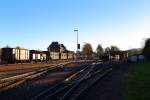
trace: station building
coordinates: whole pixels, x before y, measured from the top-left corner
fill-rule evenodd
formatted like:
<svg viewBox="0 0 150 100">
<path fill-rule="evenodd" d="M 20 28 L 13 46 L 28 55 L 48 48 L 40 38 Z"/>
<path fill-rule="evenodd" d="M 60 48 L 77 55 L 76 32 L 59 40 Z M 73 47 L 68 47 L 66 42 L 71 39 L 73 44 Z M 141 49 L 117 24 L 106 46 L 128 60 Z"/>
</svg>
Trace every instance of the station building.
<svg viewBox="0 0 150 100">
<path fill-rule="evenodd" d="M 47 49 L 48 50 L 50 54 L 50 58 L 53 60 L 66 60 L 71 59 L 69 60 L 74 59 L 74 52 L 67 50 L 65 46 L 62 44 L 57 43 L 59 42 L 52 42 Z"/>
</svg>

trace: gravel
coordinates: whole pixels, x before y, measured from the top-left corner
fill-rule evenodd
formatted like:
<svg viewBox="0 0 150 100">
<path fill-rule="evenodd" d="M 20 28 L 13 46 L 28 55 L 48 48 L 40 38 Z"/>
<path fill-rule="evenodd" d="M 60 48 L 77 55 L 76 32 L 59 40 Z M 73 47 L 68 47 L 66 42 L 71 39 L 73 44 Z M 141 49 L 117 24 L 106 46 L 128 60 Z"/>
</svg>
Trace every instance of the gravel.
<svg viewBox="0 0 150 100">
<path fill-rule="evenodd" d="M 72 65 L 70 68 L 68 64 L 68 66 L 64 66 L 66 67 L 65 70 L 61 69 L 61 68 L 51 71 L 44 75 L 40 77 L 33 79 L 22 84 L 14 88 L 7 91 L 3 92 L 0 93 L 0 99 L 3 100 L 28 100 L 35 96 L 39 93 L 48 88 L 50 88 L 56 84 L 57 83 L 63 80 L 78 70 L 82 67 L 86 65 L 84 64 L 83 66 L 83 64 L 79 66 L 74 65 L 74 68 Z"/>
<path fill-rule="evenodd" d="M 121 64 L 122 63 L 118 64 L 111 64 L 107 65 L 107 64 L 103 66 L 111 66 L 113 69 L 112 73 L 111 73 L 106 77 L 105 77 L 97 82 L 91 87 L 82 94 L 78 99 L 79 100 L 122 100 L 122 80 L 124 76 L 125 72 L 127 72 L 128 67 L 127 64 L 123 63 L 125 64 Z"/>
</svg>

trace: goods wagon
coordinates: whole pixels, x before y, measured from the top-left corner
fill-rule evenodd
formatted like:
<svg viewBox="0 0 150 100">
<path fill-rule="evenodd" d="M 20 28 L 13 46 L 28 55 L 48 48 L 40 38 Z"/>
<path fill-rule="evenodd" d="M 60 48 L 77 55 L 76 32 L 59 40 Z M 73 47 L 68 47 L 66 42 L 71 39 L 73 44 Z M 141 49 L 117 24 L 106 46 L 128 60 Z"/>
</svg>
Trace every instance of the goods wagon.
<svg viewBox="0 0 150 100">
<path fill-rule="evenodd" d="M 49 56 L 49 53 L 46 51 L 42 51 L 34 50 L 30 50 L 30 61 L 33 62 L 39 62 L 48 61 L 49 59 L 48 60 Z"/>
<path fill-rule="evenodd" d="M 18 63 L 29 62 L 29 50 L 25 49 L 15 48 L 2 48 L 1 51 L 1 59 L 3 63 Z"/>
</svg>

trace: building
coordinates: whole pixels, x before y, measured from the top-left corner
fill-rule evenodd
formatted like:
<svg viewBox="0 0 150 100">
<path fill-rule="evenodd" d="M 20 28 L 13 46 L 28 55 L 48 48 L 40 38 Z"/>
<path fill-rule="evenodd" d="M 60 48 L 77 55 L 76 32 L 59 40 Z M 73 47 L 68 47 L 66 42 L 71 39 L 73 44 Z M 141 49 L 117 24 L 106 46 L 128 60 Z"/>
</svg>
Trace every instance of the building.
<svg viewBox="0 0 150 100">
<path fill-rule="evenodd" d="M 47 49 L 48 49 L 48 52 L 49 50 L 51 60 L 59 60 L 61 55 L 60 54 L 60 46 L 58 42 L 52 42 Z"/>
<path fill-rule="evenodd" d="M 77 60 L 85 60 L 87 58 L 85 54 L 82 52 L 79 51 L 75 53 L 74 58 Z"/>
<path fill-rule="evenodd" d="M 72 51 L 68 51 L 68 59 L 70 60 L 74 60 L 74 54 L 76 54 Z"/>
<path fill-rule="evenodd" d="M 4 63 L 18 63 L 29 62 L 29 50 L 21 48 L 11 48 L 7 47 L 9 48 L 5 47 L 7 48 L 2 48 L 1 51 L 1 61 Z"/>
<path fill-rule="evenodd" d="M 61 55 L 61 60 L 67 60 L 68 58 L 68 51 L 65 51 L 60 53 Z"/>
<path fill-rule="evenodd" d="M 52 42 L 47 49 L 48 49 L 48 50 L 50 54 L 50 58 L 53 60 L 61 60 L 74 59 L 74 52 L 70 51 L 69 52 L 63 44 L 59 44 L 58 42 Z"/>
<path fill-rule="evenodd" d="M 62 44 L 60 44 L 60 53 L 67 52 L 67 51 L 66 47 Z"/>
<path fill-rule="evenodd" d="M 107 55 L 109 60 L 116 61 L 126 61 L 128 57 L 128 52 L 126 51 L 115 51 L 113 52 L 108 53 L 110 54 L 105 54 Z"/>
<path fill-rule="evenodd" d="M 68 58 L 68 52 L 66 48 L 63 44 L 60 44 L 60 59 L 63 60 L 67 60 Z"/>
<path fill-rule="evenodd" d="M 42 61 L 46 61 L 46 62 L 50 60 L 50 55 L 48 51 L 42 51 L 41 55 L 41 59 Z"/>
</svg>

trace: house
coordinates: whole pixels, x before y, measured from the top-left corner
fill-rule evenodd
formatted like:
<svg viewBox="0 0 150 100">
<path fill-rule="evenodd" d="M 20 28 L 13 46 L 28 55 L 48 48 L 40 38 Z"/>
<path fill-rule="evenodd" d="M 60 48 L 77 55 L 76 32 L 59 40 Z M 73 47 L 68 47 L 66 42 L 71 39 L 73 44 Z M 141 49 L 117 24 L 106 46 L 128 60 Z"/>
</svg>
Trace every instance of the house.
<svg viewBox="0 0 150 100">
<path fill-rule="evenodd" d="M 47 49 L 49 50 L 47 51 L 51 54 L 50 55 L 51 60 L 66 60 L 70 59 L 70 60 L 74 59 L 74 52 L 72 51 L 68 51 L 64 45 L 62 44 L 57 43 L 59 42 L 52 42 Z"/>
<path fill-rule="evenodd" d="M 21 48 L 13 48 L 5 47 L 7 48 L 2 48 L 1 51 L 1 59 L 3 63 L 16 63 L 29 62 L 29 50 Z"/>
<path fill-rule="evenodd" d="M 107 54 L 109 60 L 118 61 L 126 61 L 128 57 L 128 52 L 126 51 L 112 51 L 114 52 L 109 52 L 111 53 Z"/>
<path fill-rule="evenodd" d="M 68 51 L 68 58 L 69 60 L 73 60 L 74 58 L 74 54 L 76 54 L 72 51 Z"/>
<path fill-rule="evenodd" d="M 47 49 L 48 49 L 48 52 L 49 50 L 51 60 L 59 60 L 60 58 L 60 44 L 57 42 L 52 42 Z"/>
<path fill-rule="evenodd" d="M 67 50 L 66 47 L 62 44 L 60 44 L 60 53 L 66 52 L 67 54 Z"/>
<path fill-rule="evenodd" d="M 65 51 L 60 53 L 61 55 L 61 60 L 67 60 L 68 58 L 68 51 Z"/>
<path fill-rule="evenodd" d="M 50 60 L 50 55 L 48 51 L 42 51 L 41 55 L 41 59 L 42 61 L 46 61 Z"/>
<path fill-rule="evenodd" d="M 85 60 L 87 58 L 85 54 L 82 52 L 79 51 L 74 54 L 74 58 L 77 60 Z"/>
</svg>

